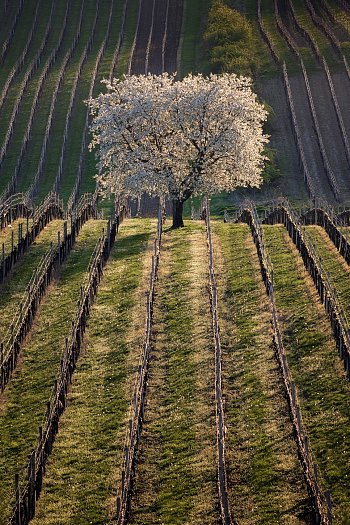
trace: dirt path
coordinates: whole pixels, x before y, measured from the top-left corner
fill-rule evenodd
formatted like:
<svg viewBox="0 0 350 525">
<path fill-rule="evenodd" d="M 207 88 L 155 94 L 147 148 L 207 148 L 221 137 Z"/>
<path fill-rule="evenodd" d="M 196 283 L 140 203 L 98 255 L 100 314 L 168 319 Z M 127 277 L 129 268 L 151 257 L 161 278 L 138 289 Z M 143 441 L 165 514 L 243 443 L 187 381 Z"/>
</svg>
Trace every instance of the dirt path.
<svg viewBox="0 0 350 525">
<path fill-rule="evenodd" d="M 348 76 L 345 71 L 343 72 L 338 72 L 332 73 L 332 77 L 335 90 L 337 98 L 341 111 L 342 116 L 347 133 L 350 142 L 350 107 L 349 103 L 350 93 L 350 81 Z"/>
<path fill-rule="evenodd" d="M 307 93 L 304 80 L 302 76 L 290 76 L 290 82 L 297 119 L 304 147 L 308 167 L 313 180 L 315 188 L 317 188 L 319 197 L 323 197 L 330 202 L 334 202 L 334 199 L 330 184 L 324 169 L 316 133 L 313 126 L 312 116 L 308 102 Z"/>
<path fill-rule="evenodd" d="M 257 87 L 260 97 L 272 107 L 274 115 L 271 120 L 271 140 L 270 144 L 272 148 L 276 149 L 278 164 L 282 173 L 281 181 L 277 183 L 277 191 L 292 198 L 302 198 L 307 199 L 307 192 L 303 190 L 305 184 L 300 169 L 297 149 L 292 130 L 289 110 L 287 103 L 285 91 L 282 80 L 278 79 L 266 79 L 262 82 L 258 83 Z"/>
</svg>

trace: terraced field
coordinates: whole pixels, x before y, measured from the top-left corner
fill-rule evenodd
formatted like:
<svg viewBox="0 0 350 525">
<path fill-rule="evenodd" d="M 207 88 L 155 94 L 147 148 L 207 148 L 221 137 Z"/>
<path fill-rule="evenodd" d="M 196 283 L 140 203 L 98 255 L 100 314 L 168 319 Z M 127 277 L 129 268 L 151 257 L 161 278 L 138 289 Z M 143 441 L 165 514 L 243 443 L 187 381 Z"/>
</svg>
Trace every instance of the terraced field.
<svg viewBox="0 0 350 525">
<path fill-rule="evenodd" d="M 158 201 L 144 196 L 137 211 L 149 218 L 131 218 L 126 203 L 98 203 L 94 178 L 96 171 L 94 156 L 87 150 L 89 118 L 84 100 L 106 88 L 99 81 L 126 73 L 210 72 L 209 52 L 202 39 L 210 2 L 163 0 L 0 1 L 0 190 L 1 246 L 0 299 L 0 525 L 142 524 L 233 525 L 350 524 L 350 345 L 349 212 L 339 214 L 312 201 L 311 209 L 307 197 L 323 196 L 331 204 L 350 202 L 350 163 L 348 99 L 349 79 L 349 12 L 346 2 L 305 0 L 238 0 L 231 3 L 251 18 L 267 71 L 257 73 L 256 83 L 261 96 L 272 106 L 271 133 L 282 175 L 281 180 L 258 195 L 260 218 L 252 202 L 235 209 L 237 216 L 211 220 L 207 202 L 206 221 L 187 220 L 183 229 L 173 231 L 158 212 Z M 301 205 L 296 212 L 286 200 L 270 201 L 283 190 Z"/>
</svg>

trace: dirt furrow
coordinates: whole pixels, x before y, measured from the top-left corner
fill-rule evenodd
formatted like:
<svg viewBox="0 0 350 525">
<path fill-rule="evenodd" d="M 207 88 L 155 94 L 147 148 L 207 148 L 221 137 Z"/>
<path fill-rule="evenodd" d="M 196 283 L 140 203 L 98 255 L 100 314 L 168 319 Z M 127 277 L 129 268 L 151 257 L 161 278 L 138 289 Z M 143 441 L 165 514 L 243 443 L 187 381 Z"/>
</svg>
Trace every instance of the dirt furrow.
<svg viewBox="0 0 350 525">
<path fill-rule="evenodd" d="M 293 198 L 298 197 L 307 198 L 307 194 L 304 183 L 302 174 L 299 165 L 298 154 L 291 125 L 291 121 L 284 88 L 282 81 L 278 78 L 271 80 L 266 79 L 258 84 L 258 91 L 263 100 L 267 102 L 273 109 L 273 113 L 270 126 L 271 140 L 270 144 L 277 152 L 277 161 L 283 176 L 282 186 L 280 188 L 280 192 Z"/>
<path fill-rule="evenodd" d="M 326 76 L 324 72 L 316 72 L 309 75 L 309 79 L 310 85 L 313 95 L 320 128 L 326 151 L 332 168 L 340 190 L 343 201 L 349 201 L 350 197 L 350 167 L 346 155 L 342 138 Z"/>
<path fill-rule="evenodd" d="M 141 4 L 139 23 L 135 47 L 132 59 L 130 73 L 134 75 L 145 74 L 146 72 L 146 56 L 152 23 L 153 4 L 154 0 L 140 0 Z"/>
<path fill-rule="evenodd" d="M 344 123 L 347 133 L 349 141 L 350 139 L 350 108 L 349 104 L 350 90 L 350 82 L 349 78 L 345 72 L 333 72 L 332 76 L 334 87 L 339 105 Z M 350 177 L 348 177 L 349 182 L 350 184 Z"/>
<path fill-rule="evenodd" d="M 323 197 L 333 202 L 332 191 L 326 174 L 324 169 L 316 133 L 312 123 L 312 117 L 308 102 L 307 93 L 304 80 L 302 76 L 290 76 L 290 82 L 293 98 L 296 114 L 303 142 L 308 167 L 317 189 L 318 187 L 318 196 Z"/>
<path fill-rule="evenodd" d="M 167 0 L 155 0 L 154 16 L 152 32 L 152 36 L 150 44 L 148 62 L 148 72 L 159 75 L 163 72 L 163 59 L 162 54 L 163 44 L 163 40 L 166 29 L 167 21 Z"/>
</svg>

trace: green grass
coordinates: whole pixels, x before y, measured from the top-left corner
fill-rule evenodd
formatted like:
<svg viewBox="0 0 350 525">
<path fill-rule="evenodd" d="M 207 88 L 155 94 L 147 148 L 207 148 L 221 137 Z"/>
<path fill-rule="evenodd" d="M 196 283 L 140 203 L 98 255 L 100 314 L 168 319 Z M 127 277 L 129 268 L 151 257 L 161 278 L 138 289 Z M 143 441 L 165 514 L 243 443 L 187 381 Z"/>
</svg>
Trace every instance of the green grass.
<svg viewBox="0 0 350 525">
<path fill-rule="evenodd" d="M 324 270 L 330 272 L 332 284 L 336 287 L 339 302 L 343 309 L 348 319 L 350 319 L 350 276 L 347 264 L 334 245 L 323 228 L 316 226 L 307 226 L 306 229 L 309 236 L 312 242 L 316 247 L 318 255 L 320 255 L 322 259 L 322 265 Z"/>
<path fill-rule="evenodd" d="M 60 156 L 66 117 L 70 100 L 71 91 L 73 86 L 77 68 L 84 49 L 89 39 L 93 21 L 95 14 L 95 4 L 94 0 L 88 0 L 84 5 L 81 33 L 75 52 L 67 68 L 57 99 L 56 108 L 55 108 L 49 146 L 46 161 L 44 167 L 44 175 L 42 179 L 37 197 L 38 201 L 44 197 L 51 188 L 55 180 L 59 163 Z M 75 145 L 76 155 L 79 156 L 82 136 L 76 132 L 75 125 L 75 121 L 72 119 L 68 135 L 68 144 Z M 84 111 L 86 108 L 81 98 L 79 101 L 79 109 L 80 119 L 78 123 L 82 129 L 85 116 Z M 66 198 L 68 198 L 74 183 L 70 180 Z M 76 162 L 76 158 L 69 157 L 67 163 Z M 66 152 L 69 150 L 66 146 Z M 64 178 L 65 172 L 62 177 Z"/>
<path fill-rule="evenodd" d="M 277 27 L 274 14 L 274 0 L 264 0 L 262 3 L 262 9 L 261 9 L 264 26 L 270 37 L 272 41 L 275 50 L 280 58 L 286 63 L 289 72 L 299 70 L 296 57 L 294 55 L 283 38 Z"/>
<path fill-rule="evenodd" d="M 64 170 L 60 193 L 64 200 L 67 201 L 73 189 L 77 173 L 82 140 L 84 130 L 87 107 L 84 102 L 88 97 L 92 77 L 97 55 L 102 42 L 105 36 L 105 26 L 106 28 L 109 12 L 109 2 L 108 5 L 101 4 L 99 17 L 97 21 L 94 39 L 92 48 L 83 67 L 81 76 L 78 84 L 75 101 L 72 114 L 72 124 L 70 130 L 70 134 L 67 146 L 64 164 Z M 90 172 L 87 164 L 83 168 L 82 181 L 89 179 L 92 183 L 92 176 L 96 171 L 95 167 Z M 92 8 L 91 17 L 91 23 L 93 22 L 94 10 Z M 95 184 L 92 184 L 90 189 L 94 188 Z"/>
<path fill-rule="evenodd" d="M 0 261 L 2 254 L 2 246 L 4 243 L 5 252 L 5 256 L 11 252 L 12 246 L 12 231 L 14 235 L 14 246 L 18 245 L 19 238 L 19 234 L 18 236 L 19 231 L 18 229 L 20 224 L 23 224 L 22 239 L 26 234 L 26 219 L 21 218 L 14 221 L 4 229 L 0 230 Z M 31 225 L 31 222 L 29 222 L 29 229 Z"/>
<path fill-rule="evenodd" d="M 307 506 L 307 493 L 288 414 L 288 406 L 284 396 L 284 389 L 277 362 L 273 352 L 270 322 L 271 317 L 267 297 L 261 280 L 259 264 L 248 225 L 228 225 L 216 223 L 213 230 L 217 234 L 215 253 L 217 272 L 219 276 L 221 333 L 223 349 L 223 362 L 226 417 L 229 478 L 229 494 L 233 516 L 243 524 L 269 525 L 273 523 L 297 523 L 311 510 Z"/>
<path fill-rule="evenodd" d="M 50 242 L 57 243 L 57 231 L 63 232 L 63 221 L 59 220 L 55 220 L 50 222 L 38 236 L 29 249 L 16 264 L 11 274 L 7 278 L 5 282 L 0 288 L 0 340 L 2 340 L 16 312 L 25 290 L 35 269 L 43 256 L 48 250 L 50 246 Z"/>
<path fill-rule="evenodd" d="M 0 404 L 0 467 L 3 474 L 0 490 L 0 521 L 5 522 L 9 514 L 11 500 L 9 496 L 13 487 L 14 475 L 26 465 L 27 457 L 36 444 L 38 433 L 38 426 L 42 423 L 53 384 L 56 377 L 65 343 L 65 337 L 69 334 L 72 320 L 76 309 L 76 304 L 91 255 L 98 238 L 105 223 L 101 221 L 90 221 L 83 226 L 72 251 L 61 271 L 57 283 L 53 284 L 42 303 L 29 339 L 22 350 L 21 364 L 7 387 Z"/>
<path fill-rule="evenodd" d="M 106 523 L 112 505 L 115 512 L 115 493 L 119 480 L 115 475 L 115 467 L 121 462 L 120 453 L 123 447 L 126 424 L 125 417 L 130 401 L 125 384 L 133 382 L 134 372 L 127 369 L 127 357 L 132 346 L 136 346 L 132 314 L 136 306 L 142 316 L 139 304 L 142 293 L 138 288 L 141 280 L 146 247 L 150 234 L 154 232 L 154 220 L 128 220 L 122 226 L 104 272 L 103 280 L 100 285 L 96 302 L 91 311 L 85 338 L 85 347 L 75 372 L 67 409 L 61 419 L 61 426 L 45 476 L 43 491 L 40 499 L 35 525 L 54 524 L 77 525 L 89 523 L 99 524 Z"/>
<path fill-rule="evenodd" d="M 211 328 L 211 319 L 208 313 L 208 299 L 205 288 L 207 281 L 206 268 L 199 284 L 195 285 L 198 263 L 202 269 L 206 256 L 206 249 L 203 225 L 186 223 L 186 229 L 179 231 L 168 230 L 163 235 L 161 267 L 157 289 L 154 331 L 155 339 L 148 384 L 148 399 L 139 457 L 139 462 L 130 522 L 134 525 L 159 523 L 168 524 L 211 524 L 215 518 L 215 498 L 213 503 L 215 487 L 215 428 L 213 392 L 214 379 Z M 208 427 L 200 433 L 200 428 L 207 421 Z M 195 248 L 201 251 L 195 256 L 190 255 Z M 204 302 L 203 314 L 196 314 Z M 199 381 L 205 381 L 201 394 Z M 194 333 L 200 334 L 196 340 Z"/>
<path fill-rule="evenodd" d="M 203 36 L 206 26 L 209 9 L 211 5 L 211 0 L 184 0 L 184 13 L 182 33 L 180 41 L 181 50 L 180 53 L 179 76 L 182 78 L 191 72 L 194 74 L 198 73 L 209 74 L 210 68 L 208 57 L 208 49 L 203 40 Z"/>
<path fill-rule="evenodd" d="M 292 374 L 298 389 L 300 405 L 306 429 L 316 461 L 320 468 L 322 488 L 331 490 L 334 507 L 334 523 L 345 525 L 350 522 L 350 486 L 348 482 L 350 474 L 350 388 L 337 352 L 329 323 L 311 280 L 306 274 L 301 258 L 289 239 L 288 233 L 283 226 L 263 226 L 265 242 L 274 267 L 276 301 L 281 321 L 284 342 Z"/>
<path fill-rule="evenodd" d="M 33 102 L 34 93 L 35 93 L 40 75 L 54 45 L 56 44 L 63 20 L 64 12 L 63 6 L 58 6 L 54 11 L 54 18 L 56 15 L 57 23 L 53 25 L 38 68 L 35 72 L 22 99 L 14 128 L 13 134 L 9 144 L 8 153 L 2 166 L 1 171 L 1 181 L 0 190 L 2 190 L 10 179 L 13 173 L 21 147 L 24 134 L 28 121 Z M 20 74 L 12 85 L 10 89 L 1 113 L 2 117 L 0 123 L 0 133 L 2 137 L 7 129 L 15 100 L 17 97 L 21 78 Z M 36 41 L 36 46 L 39 46 L 46 28 L 46 24 L 49 14 L 50 6 L 46 5 L 42 12 L 47 11 L 47 18 L 43 22 L 38 29 L 38 33 L 41 33 L 41 38 Z M 24 75 L 26 68 L 21 72 Z"/>
<path fill-rule="evenodd" d="M 320 52 L 325 58 L 327 62 L 330 67 L 339 68 L 339 63 L 336 56 L 332 46 L 326 35 L 319 29 L 315 25 L 308 10 L 306 8 L 303 0 L 293 0 L 298 22 L 315 40 L 319 48 Z"/>
<path fill-rule="evenodd" d="M 124 37 L 119 56 L 115 73 L 115 77 L 121 78 L 123 74 L 127 74 L 128 71 L 129 57 L 135 34 L 137 24 L 138 14 L 138 7 L 139 3 L 138 0 L 129 0 L 128 5 L 124 30 Z"/>
</svg>

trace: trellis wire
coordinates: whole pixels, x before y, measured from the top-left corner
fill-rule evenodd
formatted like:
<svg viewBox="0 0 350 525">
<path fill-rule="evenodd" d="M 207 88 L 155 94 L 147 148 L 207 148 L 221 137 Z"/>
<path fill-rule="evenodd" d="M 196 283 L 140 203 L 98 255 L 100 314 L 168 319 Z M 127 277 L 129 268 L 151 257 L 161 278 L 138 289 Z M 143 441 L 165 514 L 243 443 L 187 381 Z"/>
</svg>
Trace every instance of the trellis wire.
<svg viewBox="0 0 350 525">
<path fill-rule="evenodd" d="M 209 201 L 207 197 L 204 201 L 202 216 L 204 215 L 206 226 L 209 265 L 209 283 L 212 320 L 213 336 L 215 351 L 215 392 L 216 414 L 217 438 L 218 474 L 218 489 L 220 508 L 220 516 L 222 525 L 231 525 L 232 521 L 228 495 L 227 488 L 227 475 L 225 455 L 225 419 L 222 386 L 222 355 L 220 338 L 218 308 L 218 298 L 217 287 L 214 268 L 214 257 L 211 232 L 210 213 Z"/>
</svg>

